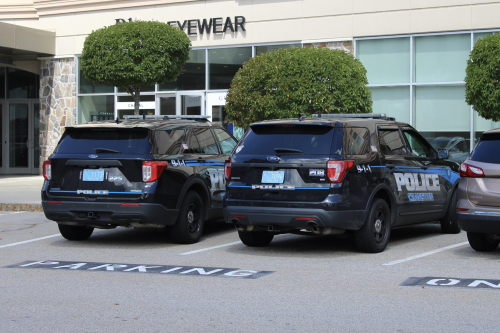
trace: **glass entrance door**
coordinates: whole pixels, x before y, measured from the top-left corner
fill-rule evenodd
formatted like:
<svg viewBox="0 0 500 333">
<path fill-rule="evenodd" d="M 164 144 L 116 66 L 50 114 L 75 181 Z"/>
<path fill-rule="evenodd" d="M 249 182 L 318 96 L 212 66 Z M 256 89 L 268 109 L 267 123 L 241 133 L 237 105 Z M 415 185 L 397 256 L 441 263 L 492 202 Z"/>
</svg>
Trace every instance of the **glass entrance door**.
<svg viewBox="0 0 500 333">
<path fill-rule="evenodd" d="M 2 129 L 3 142 L 2 143 L 2 173 L 17 174 L 38 174 L 39 166 L 39 155 L 40 151 L 39 144 L 39 102 L 28 101 L 26 102 L 11 102 L 7 103 L 7 109 L 3 111 L 3 121 L 6 121 Z"/>
<path fill-rule="evenodd" d="M 176 115 L 176 97 L 175 93 L 171 93 L 173 94 L 157 94 L 156 105 L 156 114 L 159 115 Z"/>
<path fill-rule="evenodd" d="M 0 174 L 6 173 L 5 172 L 6 167 L 5 164 L 6 159 L 7 161 L 7 156 L 5 156 L 8 150 L 7 149 L 7 144 L 8 140 L 7 133 L 8 132 L 5 126 L 7 123 L 4 118 L 7 114 L 4 107 L 4 103 L 0 101 L 0 141 L 1 139 L 0 146 Z"/>
<path fill-rule="evenodd" d="M 189 92 L 177 92 L 176 109 L 178 115 L 205 115 L 204 92 L 199 92 L 191 91 Z"/>
</svg>

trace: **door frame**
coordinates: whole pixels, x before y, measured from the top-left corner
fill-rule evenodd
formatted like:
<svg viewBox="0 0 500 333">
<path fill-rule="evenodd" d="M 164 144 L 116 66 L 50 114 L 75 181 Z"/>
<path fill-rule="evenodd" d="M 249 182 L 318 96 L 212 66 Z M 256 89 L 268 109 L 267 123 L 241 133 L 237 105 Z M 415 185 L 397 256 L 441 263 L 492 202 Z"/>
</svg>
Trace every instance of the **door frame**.
<svg viewBox="0 0 500 333">
<path fill-rule="evenodd" d="M 8 141 L 9 143 L 8 134 L 8 117 L 7 106 L 6 108 L 7 102 L 1 99 L 0 104 L 1 109 L 0 110 L 1 126 L 0 130 L 1 136 L 0 134 L 1 143 L 2 164 L 0 164 L 0 174 L 6 174 L 8 167 Z"/>
<path fill-rule="evenodd" d="M 0 169 L 0 174 L 39 174 L 39 165 L 34 165 L 35 159 L 34 153 L 36 144 L 39 144 L 39 130 L 36 134 L 34 133 L 35 127 L 35 104 L 41 105 L 39 99 L 22 99 L 16 100 L 14 99 L 1 102 L 2 104 L 2 153 L 3 165 Z M 10 132 L 9 126 L 10 116 L 10 104 L 24 104 L 28 106 L 28 138 L 26 143 L 28 150 L 28 165 L 25 167 L 10 167 L 10 158 L 9 154 L 10 150 L 10 138 L 9 140 Z"/>
<path fill-rule="evenodd" d="M 223 92 L 209 92 L 207 93 L 206 104 L 206 112 L 205 114 L 211 116 L 210 121 L 212 121 L 212 110 L 213 106 L 224 106 L 226 103 L 226 99 L 227 91 Z"/>
<path fill-rule="evenodd" d="M 167 93 L 157 93 L 155 97 L 155 115 L 160 115 L 161 110 L 160 109 L 161 105 L 160 102 L 160 98 L 170 97 L 174 97 L 176 100 L 176 114 L 178 114 L 177 107 L 177 96 L 176 92 L 171 92 Z"/>
<path fill-rule="evenodd" d="M 201 106 L 200 111 L 200 115 L 204 115 L 206 114 L 205 103 L 205 91 L 198 91 L 192 90 L 194 91 L 177 91 L 176 94 L 176 114 L 178 115 L 182 115 L 182 96 L 199 96 L 200 98 L 200 104 Z"/>
</svg>

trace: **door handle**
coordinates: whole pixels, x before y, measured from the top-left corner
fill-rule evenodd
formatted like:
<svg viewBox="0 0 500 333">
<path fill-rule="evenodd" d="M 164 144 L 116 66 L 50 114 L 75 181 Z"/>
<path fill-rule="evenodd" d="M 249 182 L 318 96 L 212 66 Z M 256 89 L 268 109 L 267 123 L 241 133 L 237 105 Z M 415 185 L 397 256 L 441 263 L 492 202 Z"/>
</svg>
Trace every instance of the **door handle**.
<svg viewBox="0 0 500 333">
<path fill-rule="evenodd" d="M 386 168 L 387 168 L 391 169 L 397 167 L 393 164 L 386 164 Z"/>
</svg>

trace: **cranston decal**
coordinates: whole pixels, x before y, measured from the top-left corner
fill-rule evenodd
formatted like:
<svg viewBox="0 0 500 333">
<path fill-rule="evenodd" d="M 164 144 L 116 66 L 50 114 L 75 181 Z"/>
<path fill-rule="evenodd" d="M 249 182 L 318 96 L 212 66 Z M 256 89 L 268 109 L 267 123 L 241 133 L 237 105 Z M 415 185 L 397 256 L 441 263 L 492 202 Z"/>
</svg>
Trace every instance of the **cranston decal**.
<svg viewBox="0 0 500 333">
<path fill-rule="evenodd" d="M 410 277 L 400 285 L 403 286 L 419 286 L 426 287 L 424 286 L 441 287 L 458 287 L 463 288 L 486 289 L 495 289 L 500 290 L 500 280 L 484 279 L 467 279 L 459 278 L 437 277 Z"/>
<path fill-rule="evenodd" d="M 218 277 L 255 279 L 273 273 L 273 271 L 261 271 L 233 268 L 211 267 L 184 266 L 174 265 L 155 265 L 131 264 L 95 262 L 80 262 L 58 261 L 49 260 L 47 261 L 28 261 L 17 264 L 6 266 L 8 268 L 32 268 L 56 270 L 87 271 L 114 272 L 126 272 L 133 273 L 152 274 L 202 276 L 214 276 Z"/>
<path fill-rule="evenodd" d="M 408 193 L 408 197 L 410 201 L 434 201 L 434 198 L 432 193 Z"/>
<path fill-rule="evenodd" d="M 407 191 L 440 191 L 439 176 L 440 175 L 428 173 L 394 173 L 394 174 L 398 189 L 398 191 L 402 191 L 402 186 L 405 186 Z"/>
</svg>

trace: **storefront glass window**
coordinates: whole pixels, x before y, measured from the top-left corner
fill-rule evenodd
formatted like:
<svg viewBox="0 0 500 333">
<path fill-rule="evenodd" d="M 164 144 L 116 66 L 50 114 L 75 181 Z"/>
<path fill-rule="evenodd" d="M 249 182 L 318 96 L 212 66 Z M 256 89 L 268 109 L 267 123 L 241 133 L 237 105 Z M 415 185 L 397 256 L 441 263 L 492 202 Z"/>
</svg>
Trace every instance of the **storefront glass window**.
<svg viewBox="0 0 500 333">
<path fill-rule="evenodd" d="M 103 95 L 99 96 L 78 96 L 78 123 L 83 124 L 91 121 L 110 120 L 114 119 L 114 95 Z"/>
<path fill-rule="evenodd" d="M 13 68 L 7 68 L 7 95 L 9 99 L 25 99 L 32 98 L 30 99 L 38 98 L 39 86 L 39 75 L 22 70 L 17 69 Z"/>
<path fill-rule="evenodd" d="M 288 44 L 274 45 L 256 46 L 255 49 L 255 56 L 261 55 L 262 54 L 279 50 L 283 49 L 287 49 L 300 47 L 303 45 L 300 43 L 296 43 L 292 44 Z"/>
<path fill-rule="evenodd" d="M 114 87 L 110 85 L 98 84 L 86 79 L 83 74 L 83 73 L 81 69 L 79 72 L 79 93 L 82 94 L 103 93 L 113 93 L 114 91 Z"/>
<path fill-rule="evenodd" d="M 208 50 L 209 66 L 209 85 L 208 89 L 229 89 L 232 80 L 237 71 L 242 67 L 242 64 L 250 59 L 252 55 L 252 47 L 238 47 L 236 48 L 230 48 L 210 49 Z"/>
<path fill-rule="evenodd" d="M 480 116 L 479 115 L 475 110 L 474 113 L 474 139 L 473 148 L 477 142 L 477 141 L 483 132 L 491 129 L 500 128 L 500 122 L 495 122 L 491 120 L 487 120 Z"/>
<path fill-rule="evenodd" d="M 151 86 L 147 86 L 141 87 L 141 93 L 144 92 L 154 92 L 155 90 L 155 85 L 149 85 Z M 122 87 L 118 87 L 118 89 L 117 89 L 119 93 L 127 93 L 127 91 L 126 89 Z"/>
<path fill-rule="evenodd" d="M 200 50 L 191 50 L 189 54 L 189 59 L 184 66 L 184 69 L 178 77 L 176 81 L 172 82 L 165 82 L 159 85 L 159 90 L 162 91 L 191 90 L 205 90 L 205 81 L 206 65 L 205 67 L 206 60 L 205 53 L 205 49 Z"/>
<path fill-rule="evenodd" d="M 370 39 L 357 41 L 356 47 L 357 57 L 367 69 L 367 76 L 369 84 L 400 83 L 410 83 L 410 37 L 405 38 Z"/>
<path fill-rule="evenodd" d="M 373 113 L 384 113 L 389 117 L 394 117 L 398 121 L 410 123 L 410 86 L 394 86 L 392 87 L 371 87 L 369 88 L 372 94 L 373 108 Z"/>
<path fill-rule="evenodd" d="M 465 76 L 465 71 L 471 48 L 471 34 L 448 34 L 450 35 L 424 36 L 414 38 L 414 82 L 444 82 L 463 81 Z"/>
<path fill-rule="evenodd" d="M 415 86 L 415 93 L 414 122 L 414 127 L 437 149 L 445 148 L 449 150 L 451 160 L 458 162 L 462 162 L 469 156 L 470 148 L 470 106 L 465 103 L 465 87 L 462 85 L 430 85 L 428 86 Z"/>
<path fill-rule="evenodd" d="M 486 36 L 491 35 L 497 32 L 480 32 L 478 33 L 474 33 L 474 46 L 476 42 L 480 39 Z"/>
</svg>

